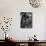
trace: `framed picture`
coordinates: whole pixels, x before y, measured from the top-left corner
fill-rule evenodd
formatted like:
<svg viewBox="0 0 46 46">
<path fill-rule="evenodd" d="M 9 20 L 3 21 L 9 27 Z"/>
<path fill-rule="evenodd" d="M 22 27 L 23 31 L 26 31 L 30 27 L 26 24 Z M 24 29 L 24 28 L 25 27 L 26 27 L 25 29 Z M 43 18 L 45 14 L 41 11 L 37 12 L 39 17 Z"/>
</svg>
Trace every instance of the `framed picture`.
<svg viewBox="0 0 46 46">
<path fill-rule="evenodd" d="M 20 12 L 21 20 L 21 24 L 20 22 L 21 28 L 32 28 L 32 12 Z"/>
</svg>

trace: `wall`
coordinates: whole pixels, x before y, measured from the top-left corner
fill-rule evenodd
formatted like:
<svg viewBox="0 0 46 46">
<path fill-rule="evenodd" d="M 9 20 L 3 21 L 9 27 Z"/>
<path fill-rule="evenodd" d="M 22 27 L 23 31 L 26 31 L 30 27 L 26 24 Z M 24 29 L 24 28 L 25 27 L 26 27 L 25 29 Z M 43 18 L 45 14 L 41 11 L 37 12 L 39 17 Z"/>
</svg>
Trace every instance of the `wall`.
<svg viewBox="0 0 46 46">
<path fill-rule="evenodd" d="M 31 6 L 30 5 L 28 0 L 0 0 L 0 19 L 5 16 L 8 17 L 12 17 L 13 19 L 12 25 L 10 31 L 7 32 L 9 33 L 18 40 L 26 40 L 30 38 L 28 37 L 32 37 L 35 33 L 36 34 L 38 39 L 41 40 L 42 40 L 46 39 L 45 36 L 46 32 L 45 34 L 46 27 L 45 29 L 46 25 L 45 27 L 45 20 L 46 22 L 45 18 L 46 12 L 45 14 L 46 10 L 46 9 L 44 5 L 42 6 L 44 7 L 36 8 L 36 9 Z M 20 18 L 21 20 L 20 12 L 32 12 L 33 14 L 32 18 L 33 16 L 33 21 L 32 19 L 33 23 L 33 27 L 30 29 L 21 29 L 20 26 Z M 0 32 L 0 36 L 1 35 L 2 35 L 2 32 L 4 34 L 1 30 Z M 1 36 L 0 37 L 0 39 L 5 39 Z"/>
</svg>

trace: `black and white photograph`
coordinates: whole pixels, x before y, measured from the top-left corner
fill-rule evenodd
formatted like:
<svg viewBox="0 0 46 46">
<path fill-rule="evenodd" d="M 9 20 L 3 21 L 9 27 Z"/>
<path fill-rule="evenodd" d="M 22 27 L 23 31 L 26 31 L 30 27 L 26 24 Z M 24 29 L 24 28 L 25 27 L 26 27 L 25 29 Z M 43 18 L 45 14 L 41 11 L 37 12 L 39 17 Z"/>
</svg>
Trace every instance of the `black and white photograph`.
<svg viewBox="0 0 46 46">
<path fill-rule="evenodd" d="M 32 28 L 32 12 L 20 12 L 21 20 L 21 24 L 20 22 L 21 28 Z"/>
</svg>

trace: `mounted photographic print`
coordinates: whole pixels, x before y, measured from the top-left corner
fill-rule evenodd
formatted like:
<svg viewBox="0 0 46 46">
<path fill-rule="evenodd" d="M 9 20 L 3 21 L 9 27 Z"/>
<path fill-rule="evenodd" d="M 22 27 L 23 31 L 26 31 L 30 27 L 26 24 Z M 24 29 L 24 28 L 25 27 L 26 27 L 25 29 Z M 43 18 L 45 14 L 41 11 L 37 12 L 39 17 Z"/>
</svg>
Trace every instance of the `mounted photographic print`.
<svg viewBox="0 0 46 46">
<path fill-rule="evenodd" d="M 22 12 L 20 13 L 21 17 L 21 24 L 20 22 L 21 28 L 32 28 L 32 12 Z"/>
</svg>

